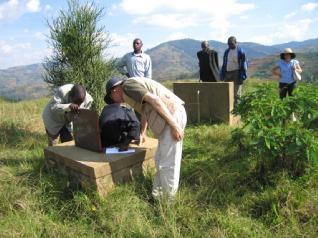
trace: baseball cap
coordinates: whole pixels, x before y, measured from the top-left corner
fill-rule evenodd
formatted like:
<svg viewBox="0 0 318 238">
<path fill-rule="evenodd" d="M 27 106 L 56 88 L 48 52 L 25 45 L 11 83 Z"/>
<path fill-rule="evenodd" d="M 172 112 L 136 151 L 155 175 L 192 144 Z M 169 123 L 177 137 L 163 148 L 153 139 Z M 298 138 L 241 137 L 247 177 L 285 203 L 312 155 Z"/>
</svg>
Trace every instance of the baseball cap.
<svg viewBox="0 0 318 238">
<path fill-rule="evenodd" d="M 110 78 L 106 84 L 106 96 L 104 97 L 104 101 L 108 104 L 112 104 L 113 102 L 113 100 L 111 98 L 111 92 L 112 88 L 119 85 L 123 83 L 124 80 L 125 79 L 117 76 L 114 76 Z"/>
</svg>

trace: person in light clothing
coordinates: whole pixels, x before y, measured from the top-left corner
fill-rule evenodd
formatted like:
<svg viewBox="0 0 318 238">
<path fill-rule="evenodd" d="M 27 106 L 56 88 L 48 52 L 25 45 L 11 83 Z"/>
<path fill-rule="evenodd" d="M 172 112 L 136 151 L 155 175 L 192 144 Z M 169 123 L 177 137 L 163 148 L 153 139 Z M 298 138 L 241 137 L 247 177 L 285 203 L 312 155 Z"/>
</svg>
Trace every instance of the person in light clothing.
<svg viewBox="0 0 318 238">
<path fill-rule="evenodd" d="M 61 143 L 73 140 L 72 133 L 72 127 L 71 122 L 73 118 L 74 114 L 78 113 L 78 110 L 81 108 L 87 109 L 91 108 L 93 101 L 92 97 L 88 94 L 83 86 L 79 85 L 70 84 L 66 84 L 58 88 L 52 99 L 48 103 L 44 109 L 42 117 L 48 138 L 48 145 L 51 146 L 57 144 L 58 137 L 60 137 Z"/>
<path fill-rule="evenodd" d="M 293 91 L 296 86 L 296 79 L 293 78 L 293 71 L 297 71 L 299 73 L 303 72 L 299 64 L 298 60 L 295 59 L 296 55 L 296 54 L 292 52 L 292 49 L 288 48 L 286 48 L 283 53 L 280 54 L 280 59 L 277 63 L 272 69 L 272 74 L 279 77 L 280 78 L 279 83 L 279 95 L 281 99 L 285 98 L 287 95 L 292 96 Z"/>
<path fill-rule="evenodd" d="M 134 51 L 126 54 L 120 61 L 118 65 L 118 70 L 129 78 L 130 77 L 143 77 L 152 78 L 152 65 L 150 56 L 142 51 L 142 48 L 143 44 L 141 40 L 142 39 L 136 38 L 133 42 L 133 47 Z"/>
<path fill-rule="evenodd" d="M 159 83 L 151 79 L 143 77 L 134 77 L 124 80 L 118 77 L 113 77 L 106 83 L 106 91 L 105 102 L 109 104 L 113 102 L 120 103 L 124 102 L 128 104 L 141 114 L 140 144 L 146 141 L 146 130 L 148 125 L 158 139 L 159 142 L 155 157 L 156 169 L 156 173 L 153 184 L 153 189 L 152 194 L 154 198 L 163 198 L 161 197 L 173 198 L 178 190 L 182 152 L 182 147 L 184 135 L 184 129 L 186 125 L 187 118 L 183 101 L 169 90 Z"/>
<path fill-rule="evenodd" d="M 232 36 L 228 38 L 228 49 L 225 50 L 223 60 L 223 64 L 221 70 L 221 80 L 228 82 L 234 82 L 234 106 L 237 104 L 242 94 L 243 83 L 247 78 L 247 62 L 246 55 L 242 48 L 237 45 L 236 37 Z"/>
</svg>

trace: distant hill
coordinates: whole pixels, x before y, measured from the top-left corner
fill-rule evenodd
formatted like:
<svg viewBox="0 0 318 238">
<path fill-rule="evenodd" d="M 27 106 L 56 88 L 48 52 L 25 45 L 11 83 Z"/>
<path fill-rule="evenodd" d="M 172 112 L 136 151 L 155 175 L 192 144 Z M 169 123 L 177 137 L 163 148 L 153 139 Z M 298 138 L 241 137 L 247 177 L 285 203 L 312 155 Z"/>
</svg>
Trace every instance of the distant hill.
<svg viewBox="0 0 318 238">
<path fill-rule="evenodd" d="M 198 62 L 196 54 L 200 49 L 201 42 L 196 40 L 190 39 L 183 39 L 163 43 L 147 51 L 147 52 L 151 57 L 153 65 L 153 78 L 160 80 L 175 79 L 179 79 L 183 76 L 190 75 L 188 76 L 194 75 L 199 70 L 198 66 Z M 247 42 L 245 43 L 239 43 L 244 49 L 249 58 L 252 59 L 262 57 L 279 52 L 279 49 L 275 47 L 260 45 L 262 44 L 252 43 Z M 210 47 L 218 52 L 219 60 L 220 64 L 222 63 L 222 59 L 224 51 L 227 47 L 227 44 L 220 42 L 211 40 L 209 43 Z"/>
<path fill-rule="evenodd" d="M 300 42 L 294 41 L 282 44 L 275 45 L 275 47 L 281 50 L 288 47 L 293 49 L 296 52 L 304 53 L 311 52 L 317 52 L 318 50 L 318 39 L 312 39 Z"/>
<path fill-rule="evenodd" d="M 201 42 L 193 39 L 183 39 L 163 43 L 147 51 L 147 53 L 151 56 L 153 64 L 153 78 L 160 80 L 166 80 L 170 79 L 173 80 L 186 77 L 198 77 L 198 62 L 196 54 L 200 49 Z M 276 55 L 277 58 L 279 54 L 285 48 L 290 47 L 296 52 L 318 52 L 318 38 L 301 42 L 291 42 L 283 44 L 268 46 L 263 45 L 251 42 L 242 42 L 238 44 L 244 49 L 249 60 L 252 62 L 256 59 L 265 58 L 265 60 L 267 56 Z M 218 52 L 220 65 L 221 67 L 223 54 L 228 45 L 221 42 L 211 40 L 209 43 L 210 47 Z M 261 68 L 256 68 L 260 70 L 265 70 Z M 318 62 L 314 59 L 315 62 Z"/>
<path fill-rule="evenodd" d="M 39 97 L 47 94 L 48 92 L 46 84 L 43 81 L 42 75 L 44 71 L 42 64 L 31 64 L 33 65 L 22 66 L 9 68 L 5 70 L 0 70 L 0 96 L 6 98 L 15 100 L 30 99 Z"/>
<path fill-rule="evenodd" d="M 153 73 L 153 78 L 157 80 L 173 80 L 185 78 L 198 78 L 198 62 L 196 54 L 200 49 L 201 41 L 190 39 L 184 39 L 166 42 L 146 51 L 152 57 Z M 240 42 L 239 44 L 245 51 L 250 62 L 249 75 L 260 77 L 271 77 L 270 73 L 270 69 L 278 59 L 279 53 L 285 48 L 290 47 L 296 52 L 302 52 L 296 56 L 300 61 L 304 69 L 303 77 L 307 80 L 318 74 L 316 65 L 318 65 L 318 39 L 312 39 L 300 42 L 292 42 L 269 46 L 259 44 L 251 42 Z M 27 99 L 34 98 L 48 94 L 47 86 L 42 77 L 44 70 L 41 64 L 30 65 L 15 67 L 3 70 L 0 70 L 0 96 L 11 99 Z M 227 44 L 217 41 L 212 40 L 208 42 L 212 48 L 218 52 L 220 65 L 221 64 L 224 51 L 227 47 Z"/>
</svg>

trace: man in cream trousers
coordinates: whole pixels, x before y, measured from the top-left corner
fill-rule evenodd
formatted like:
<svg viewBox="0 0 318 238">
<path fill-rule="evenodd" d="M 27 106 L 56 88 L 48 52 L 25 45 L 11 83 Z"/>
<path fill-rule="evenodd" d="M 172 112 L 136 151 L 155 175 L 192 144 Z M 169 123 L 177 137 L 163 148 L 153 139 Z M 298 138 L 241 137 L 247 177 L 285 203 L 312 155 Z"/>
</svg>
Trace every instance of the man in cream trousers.
<svg viewBox="0 0 318 238">
<path fill-rule="evenodd" d="M 70 84 L 66 84 L 58 88 L 56 92 L 44 109 L 42 116 L 44 124 L 48 138 L 48 145 L 51 146 L 57 144 L 58 137 L 60 137 L 61 143 L 69 141 L 73 139 L 71 132 L 72 132 L 72 127 L 71 123 L 73 116 L 77 113 L 79 108 L 89 109 L 92 105 L 93 101 L 92 96 L 88 94 L 83 86 L 79 85 Z"/>
<path fill-rule="evenodd" d="M 156 199 L 166 197 L 164 198 L 173 199 L 178 189 L 179 183 L 180 171 L 184 133 L 187 118 L 183 101 L 169 90 L 159 83 L 151 79 L 143 77 L 133 77 L 125 80 L 118 77 L 113 77 L 106 83 L 106 94 L 105 99 L 106 103 L 116 102 L 117 103 L 122 103 L 124 102 L 128 104 L 141 114 L 141 127 L 140 144 L 146 140 L 146 130 L 148 125 L 158 139 L 159 142 L 155 157 L 156 169 L 156 174 L 154 179 L 152 195 Z"/>
</svg>

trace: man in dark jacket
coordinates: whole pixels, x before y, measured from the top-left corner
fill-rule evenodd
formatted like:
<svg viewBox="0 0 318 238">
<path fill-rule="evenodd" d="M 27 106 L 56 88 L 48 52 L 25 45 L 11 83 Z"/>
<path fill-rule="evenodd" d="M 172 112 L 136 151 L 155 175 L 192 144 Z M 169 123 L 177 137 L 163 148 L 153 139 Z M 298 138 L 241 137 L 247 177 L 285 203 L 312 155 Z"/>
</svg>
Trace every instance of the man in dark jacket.
<svg viewBox="0 0 318 238">
<path fill-rule="evenodd" d="M 234 102 L 234 106 L 237 104 L 242 94 L 243 83 L 247 76 L 247 60 L 246 55 L 243 49 L 237 45 L 236 37 L 232 36 L 228 38 L 228 49 L 225 50 L 223 58 L 223 63 L 221 71 L 221 80 L 228 82 L 234 82 L 234 95 L 235 99 Z"/>
<path fill-rule="evenodd" d="M 218 54 L 216 51 L 209 49 L 209 46 L 207 41 L 203 41 L 201 44 L 202 51 L 197 52 L 197 56 L 199 61 L 200 75 L 200 80 L 204 82 L 215 82 L 219 81 L 219 71 Z"/>
<path fill-rule="evenodd" d="M 101 114 L 99 120 L 101 131 L 101 139 L 103 147 L 118 146 L 121 148 L 128 148 L 129 143 L 133 141 L 138 141 L 140 137 L 140 124 L 133 110 L 123 106 L 119 103 L 114 103 L 112 104 L 106 105 L 103 109 Z"/>
</svg>

